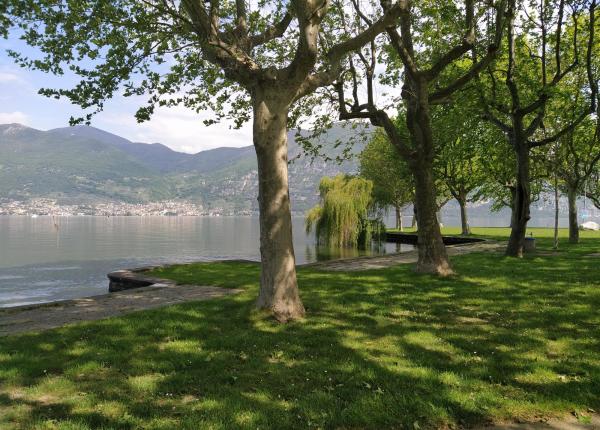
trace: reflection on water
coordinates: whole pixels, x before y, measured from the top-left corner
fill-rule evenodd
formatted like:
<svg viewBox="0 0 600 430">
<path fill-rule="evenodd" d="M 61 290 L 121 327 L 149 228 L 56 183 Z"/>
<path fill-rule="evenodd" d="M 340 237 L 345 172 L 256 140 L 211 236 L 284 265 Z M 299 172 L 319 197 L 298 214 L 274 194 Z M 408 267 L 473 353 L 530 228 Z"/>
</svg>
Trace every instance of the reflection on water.
<svg viewBox="0 0 600 430">
<path fill-rule="evenodd" d="M 393 253 L 406 252 L 414 249 L 414 245 L 395 243 L 373 242 L 370 248 L 366 249 L 348 248 L 340 248 L 317 245 L 306 245 L 304 256 L 307 262 L 333 260 L 331 259 L 350 258 L 373 255 L 381 255 Z"/>
<path fill-rule="evenodd" d="M 259 231 L 257 218 L 243 217 L 53 217 L 0 216 L 0 307 L 13 306 L 107 293 L 107 273 L 120 268 L 151 264 L 225 259 L 259 259 Z M 298 264 L 335 258 L 341 258 L 397 252 L 396 244 L 375 245 L 367 250 L 345 249 L 330 249 L 315 246 L 314 236 L 305 234 L 303 218 L 295 218 L 293 223 L 294 243 Z M 412 246 L 402 245 L 401 251 L 411 250 Z"/>
</svg>

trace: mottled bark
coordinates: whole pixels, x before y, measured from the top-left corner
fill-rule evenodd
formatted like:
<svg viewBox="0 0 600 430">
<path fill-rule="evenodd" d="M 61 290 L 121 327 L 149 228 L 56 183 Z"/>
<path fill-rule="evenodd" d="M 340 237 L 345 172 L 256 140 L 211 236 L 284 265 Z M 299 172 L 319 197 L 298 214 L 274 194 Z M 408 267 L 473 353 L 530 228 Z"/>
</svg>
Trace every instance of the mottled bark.
<svg viewBox="0 0 600 430">
<path fill-rule="evenodd" d="M 576 187 L 568 185 L 568 207 L 569 229 L 569 243 L 575 244 L 579 243 L 578 212 L 576 203 L 577 197 L 577 192 Z"/>
<path fill-rule="evenodd" d="M 438 212 L 437 196 L 433 172 L 434 147 L 429 106 L 428 82 L 423 79 L 408 79 L 402 92 L 403 98 L 407 107 L 406 121 L 413 145 L 417 149 L 413 159 L 409 164 L 415 180 L 415 200 L 417 211 L 418 233 L 418 260 L 416 271 L 422 273 L 433 273 L 445 276 L 453 273 L 448 257 L 441 233 L 440 226 L 437 216 Z"/>
<path fill-rule="evenodd" d="M 285 100 L 280 100 L 273 94 L 266 96 L 254 93 L 254 112 L 253 135 L 258 164 L 259 190 L 261 277 L 259 296 L 257 300 L 257 307 L 273 312 L 276 319 L 282 322 L 302 317 L 305 311 L 299 296 L 295 266 L 295 258 L 292 237 L 291 213 L 288 183 L 287 134 L 287 117 L 289 105 Z"/>
<path fill-rule="evenodd" d="M 450 265 L 437 218 L 437 212 L 436 193 L 433 175 L 433 171 L 431 167 L 423 166 L 412 171 L 415 177 L 415 203 L 417 207 L 418 237 L 418 262 L 415 270 L 420 273 L 432 273 L 444 276 L 452 274 L 453 272 Z"/>
<path fill-rule="evenodd" d="M 519 144 L 512 144 L 516 150 L 517 170 L 517 178 L 514 195 L 511 220 L 512 224 L 511 231 L 505 255 L 515 257 L 523 257 L 523 249 L 527 226 L 530 216 L 530 204 L 531 200 L 530 193 L 530 177 L 529 173 L 530 169 L 529 149 L 527 143 L 525 142 Z"/>
<path fill-rule="evenodd" d="M 514 186 L 510 186 L 509 189 L 511 197 L 510 202 L 511 217 L 509 227 L 510 228 L 512 229 L 515 224 L 515 216 L 516 212 L 514 210 L 514 205 L 516 194 L 516 189 Z"/>
</svg>

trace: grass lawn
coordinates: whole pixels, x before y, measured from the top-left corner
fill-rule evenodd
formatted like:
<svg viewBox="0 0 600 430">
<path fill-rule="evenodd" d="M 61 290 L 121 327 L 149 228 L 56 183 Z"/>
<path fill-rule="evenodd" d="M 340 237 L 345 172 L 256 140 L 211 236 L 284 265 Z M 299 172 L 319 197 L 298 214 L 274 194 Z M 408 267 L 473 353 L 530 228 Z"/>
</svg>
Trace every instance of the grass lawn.
<svg viewBox="0 0 600 430">
<path fill-rule="evenodd" d="M 585 233 L 580 246 L 561 243 L 561 251 L 515 260 L 492 254 L 474 254 L 455 257 L 452 262 L 459 275 L 448 279 L 415 275 L 409 265 L 355 273 L 330 273 L 299 269 L 299 284 L 308 315 L 304 321 L 281 326 L 252 308 L 258 289 L 259 267 L 253 264 L 219 263 L 188 265 L 157 271 L 156 275 L 186 282 L 242 288 L 241 294 L 205 302 L 189 303 L 39 333 L 0 338 L 0 429 L 149 429 L 316 428 L 359 429 L 404 428 L 413 430 L 478 425 L 486 422 L 556 416 L 575 412 L 584 423 L 592 410 L 600 411 L 600 259 L 584 256 L 600 250 L 600 233 Z M 534 231 L 541 247 L 550 249 L 552 232 Z M 475 233 L 505 238 L 506 229 L 474 229 Z"/>
<path fill-rule="evenodd" d="M 508 240 L 510 233 L 510 228 L 506 227 L 471 227 L 472 237 L 478 237 L 501 240 Z M 553 244 L 554 230 L 550 228 L 528 227 L 526 235 L 529 236 L 531 235 L 535 238 L 541 240 L 543 244 Z M 600 232 L 590 231 L 580 231 L 580 238 L 585 239 L 600 239 Z M 442 235 L 461 235 L 461 227 L 442 227 Z M 568 228 L 559 228 L 559 247 L 568 242 Z M 402 231 L 409 233 L 417 231 L 409 226 Z M 398 231 L 400 230 L 392 228 L 387 231 Z M 550 241 L 545 240 L 550 238 Z"/>
</svg>

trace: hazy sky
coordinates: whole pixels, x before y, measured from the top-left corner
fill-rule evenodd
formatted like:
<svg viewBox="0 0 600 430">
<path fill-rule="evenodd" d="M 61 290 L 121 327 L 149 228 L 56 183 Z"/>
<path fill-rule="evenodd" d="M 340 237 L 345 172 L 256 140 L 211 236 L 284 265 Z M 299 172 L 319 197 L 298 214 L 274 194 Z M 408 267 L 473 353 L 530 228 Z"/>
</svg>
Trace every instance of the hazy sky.
<svg viewBox="0 0 600 430">
<path fill-rule="evenodd" d="M 105 103 L 104 111 L 93 118 L 92 125 L 137 142 L 153 143 L 158 142 L 166 145 L 175 150 L 193 153 L 203 150 L 223 146 L 244 146 L 252 144 L 251 128 L 247 124 L 242 130 L 232 130 L 229 123 L 218 124 L 207 127 L 203 125 L 201 116 L 184 108 L 158 109 L 151 121 L 139 125 L 133 116 L 138 107 L 144 104 L 144 99 L 117 97 Z M 68 77 L 57 77 L 39 72 L 34 72 L 19 68 L 6 53 L 7 48 L 35 54 L 31 49 L 15 38 L 6 40 L 0 38 L 0 124 L 16 122 L 35 128 L 44 130 L 67 126 L 69 117 L 82 115 L 79 107 L 72 105 L 66 100 L 49 99 L 37 94 L 40 87 L 61 88 L 69 88 L 76 81 Z"/>
</svg>

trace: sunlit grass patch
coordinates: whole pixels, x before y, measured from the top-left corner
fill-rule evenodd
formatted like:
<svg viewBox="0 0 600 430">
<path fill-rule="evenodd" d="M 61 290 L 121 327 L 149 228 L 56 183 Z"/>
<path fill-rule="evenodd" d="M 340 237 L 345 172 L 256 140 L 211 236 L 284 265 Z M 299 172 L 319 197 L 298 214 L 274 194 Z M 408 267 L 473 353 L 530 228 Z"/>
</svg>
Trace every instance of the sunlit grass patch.
<svg viewBox="0 0 600 430">
<path fill-rule="evenodd" d="M 573 411 L 600 410 L 600 267 L 597 260 L 581 256 L 600 251 L 600 240 L 586 237 L 579 246 L 562 245 L 562 253 L 515 260 L 496 254 L 471 254 L 452 259 L 458 275 L 447 279 L 416 275 L 408 265 L 351 273 L 331 273 L 302 268 L 298 271 L 301 294 L 308 312 L 306 319 L 285 325 L 276 324 L 267 314 L 254 310 L 260 267 L 251 263 L 201 263 L 161 269 L 154 274 L 186 283 L 243 289 L 239 294 L 210 301 L 193 302 L 55 330 L 0 339 L 0 429 L 90 429 L 373 428 L 430 428 L 477 424 L 495 420 L 524 419 L 558 415 Z M 540 248 L 549 250 L 551 237 L 540 231 Z"/>
</svg>

